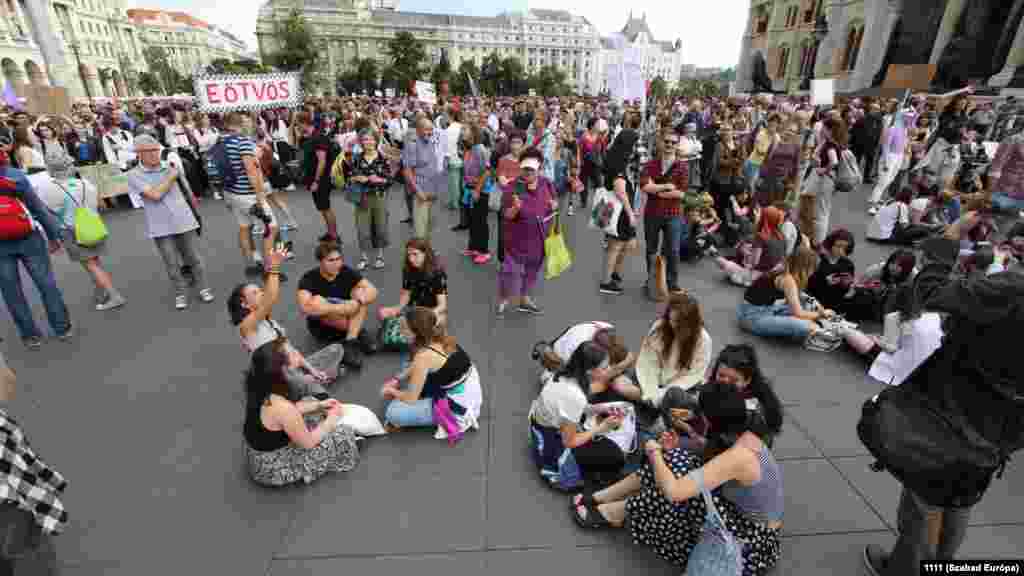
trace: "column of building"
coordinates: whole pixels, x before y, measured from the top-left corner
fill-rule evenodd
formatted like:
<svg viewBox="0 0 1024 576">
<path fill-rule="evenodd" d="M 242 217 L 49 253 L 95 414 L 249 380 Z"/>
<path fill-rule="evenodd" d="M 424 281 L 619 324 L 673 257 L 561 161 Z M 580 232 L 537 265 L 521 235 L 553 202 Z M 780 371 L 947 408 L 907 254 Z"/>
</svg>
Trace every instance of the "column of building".
<svg viewBox="0 0 1024 576">
<path fill-rule="evenodd" d="M 1019 76 L 1024 75 L 1024 21 L 1021 26 L 1019 26 L 1005 63 L 1001 71 L 990 79 L 988 83 L 990 86 L 1001 87 L 1005 87 L 1012 84 L 1016 87 L 1024 84 L 1024 78 L 1019 78 Z M 1022 73 L 1018 75 L 1018 71 Z"/>
<path fill-rule="evenodd" d="M 938 30 L 929 61 L 930 64 L 938 64 L 943 52 L 955 34 L 958 23 L 966 7 L 966 0 L 948 0 L 944 14 Z"/>
<path fill-rule="evenodd" d="M 888 50 L 892 34 L 903 10 L 903 0 L 872 0 L 866 10 L 865 36 L 861 44 L 861 52 L 850 84 L 857 88 L 869 86 L 882 63 Z"/>
<path fill-rule="evenodd" d="M 754 20 L 754 11 L 752 7 L 748 12 L 747 16 L 747 20 L 742 39 L 740 58 L 737 68 L 736 79 L 736 88 L 738 91 L 745 92 L 751 89 L 752 85 L 751 76 L 751 49 Z"/>
</svg>

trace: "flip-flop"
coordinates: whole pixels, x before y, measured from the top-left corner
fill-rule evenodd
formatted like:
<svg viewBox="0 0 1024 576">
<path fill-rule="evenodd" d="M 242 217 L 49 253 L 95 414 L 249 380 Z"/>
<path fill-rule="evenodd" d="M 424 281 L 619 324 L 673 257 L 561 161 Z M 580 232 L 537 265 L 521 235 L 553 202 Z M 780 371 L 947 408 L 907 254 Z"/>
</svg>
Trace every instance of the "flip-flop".
<svg viewBox="0 0 1024 576">
<path fill-rule="evenodd" d="M 587 513 L 586 518 L 581 518 L 579 512 L 579 507 L 574 508 L 572 512 L 573 518 L 581 528 L 593 530 L 615 528 L 602 513 L 598 510 L 598 506 L 595 504 L 593 505 L 585 505 L 583 506 Z"/>
<path fill-rule="evenodd" d="M 597 504 L 592 495 L 584 492 L 580 492 L 572 495 L 570 498 L 570 510 L 575 511 L 580 506 L 596 506 Z M 576 501 L 579 497 L 579 502 Z"/>
</svg>

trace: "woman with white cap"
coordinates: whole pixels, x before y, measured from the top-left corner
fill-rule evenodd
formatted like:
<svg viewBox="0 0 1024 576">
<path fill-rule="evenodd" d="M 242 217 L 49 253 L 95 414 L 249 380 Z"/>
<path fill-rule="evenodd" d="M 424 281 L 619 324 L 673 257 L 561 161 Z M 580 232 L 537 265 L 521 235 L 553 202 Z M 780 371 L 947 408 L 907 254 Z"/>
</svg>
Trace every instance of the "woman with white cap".
<svg viewBox="0 0 1024 576">
<path fill-rule="evenodd" d="M 64 246 L 71 261 L 80 263 L 90 276 L 96 288 L 96 310 L 103 311 L 123 306 L 127 301 L 114 287 L 111 274 L 103 268 L 100 259 L 106 252 L 106 238 L 91 246 L 82 245 L 75 241 L 75 224 L 77 208 L 81 207 L 96 213 L 98 208 L 98 195 L 96 187 L 86 180 L 77 177 L 73 160 L 64 153 L 46 155 L 46 167 L 51 179 L 51 186 L 37 186 L 37 193 L 59 220 L 59 224 L 64 230 Z"/>
</svg>

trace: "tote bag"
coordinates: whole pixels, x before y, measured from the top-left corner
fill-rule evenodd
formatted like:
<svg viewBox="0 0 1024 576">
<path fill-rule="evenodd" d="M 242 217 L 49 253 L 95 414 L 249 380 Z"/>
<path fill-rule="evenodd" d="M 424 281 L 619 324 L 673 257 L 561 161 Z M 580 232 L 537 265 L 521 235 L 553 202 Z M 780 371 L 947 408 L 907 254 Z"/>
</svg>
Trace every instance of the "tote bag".
<svg viewBox="0 0 1024 576">
<path fill-rule="evenodd" d="M 73 197 L 67 189 L 57 184 L 65 194 L 76 206 L 73 215 L 73 229 L 75 241 L 78 245 L 85 247 L 94 247 L 106 239 L 109 233 L 101 217 L 94 211 L 85 206 Z M 67 203 L 65 203 L 62 212 L 62 221 L 67 208 Z M 83 203 L 85 193 L 83 184 Z"/>
<path fill-rule="evenodd" d="M 591 212 L 590 227 L 594 229 L 598 229 L 611 236 L 618 237 L 618 228 L 619 220 L 622 216 L 623 207 L 622 203 L 613 191 L 608 190 L 604 188 L 598 188 L 594 194 Z"/>
<path fill-rule="evenodd" d="M 568 248 L 565 243 L 560 224 L 559 216 L 556 214 L 554 222 L 544 242 L 545 258 L 545 278 L 549 280 L 556 278 L 571 266 L 572 262 L 572 256 Z M 539 223 L 542 231 L 543 233 L 543 225 Z"/>
<path fill-rule="evenodd" d="M 684 576 L 741 576 L 743 571 L 742 546 L 727 528 L 725 522 L 714 503 L 713 498 L 704 483 L 704 475 L 702 471 L 697 474 L 699 488 L 707 509 L 701 538 L 689 556 Z"/>
</svg>

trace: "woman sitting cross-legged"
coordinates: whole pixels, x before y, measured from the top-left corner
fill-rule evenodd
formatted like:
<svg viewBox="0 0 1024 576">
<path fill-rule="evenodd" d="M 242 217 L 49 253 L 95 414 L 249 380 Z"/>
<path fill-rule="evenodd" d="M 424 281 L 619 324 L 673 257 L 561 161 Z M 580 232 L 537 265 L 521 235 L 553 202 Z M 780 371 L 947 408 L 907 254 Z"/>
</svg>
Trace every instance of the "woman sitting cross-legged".
<svg viewBox="0 0 1024 576">
<path fill-rule="evenodd" d="M 402 269 L 402 285 L 397 306 L 380 308 L 379 315 L 381 319 L 398 317 L 408 306 L 430 308 L 437 317 L 440 324 L 447 326 L 448 308 L 448 297 L 447 276 L 428 240 L 413 238 L 407 242 L 405 253 L 406 257 Z"/>
<path fill-rule="evenodd" d="M 597 381 L 608 383 L 608 352 L 590 340 L 580 344 L 565 366 L 556 373 L 545 372 L 545 383 L 539 395 L 532 403 L 529 415 L 531 447 L 535 462 L 542 477 L 555 486 L 566 487 L 576 484 L 571 478 L 580 473 L 585 480 L 597 483 L 614 479 L 620 474 L 625 462 L 625 456 L 617 444 L 605 435 L 617 428 L 623 420 L 617 415 L 609 415 L 590 430 L 584 430 L 584 426 L 593 409 L 587 398 L 594 392 L 592 385 Z"/>
<path fill-rule="evenodd" d="M 763 433 L 761 438 L 771 448 L 775 437 L 781 432 L 783 418 L 782 405 L 769 380 L 762 372 L 756 352 L 751 344 L 732 344 L 723 348 L 709 373 L 709 382 L 700 387 L 700 392 L 717 386 L 735 388 L 740 392 L 747 404 L 752 419 Z"/>
<path fill-rule="evenodd" d="M 439 425 L 438 437 L 456 441 L 467 429 L 477 427 L 482 404 L 482 393 L 478 373 L 469 356 L 439 321 L 433 310 L 421 306 L 405 310 L 401 322 L 402 331 L 413 344 L 412 366 L 385 382 L 381 396 L 390 401 L 385 412 L 386 427 L 392 432 L 407 427 L 422 427 Z M 404 389 L 400 388 L 400 382 L 408 378 L 408 386 Z"/>
<path fill-rule="evenodd" d="M 821 305 L 841 312 L 846 299 L 845 297 L 855 280 L 855 266 L 851 258 L 855 245 L 854 237 L 848 230 L 840 228 L 833 231 L 822 242 L 818 266 L 808 281 L 807 293 L 818 301 Z"/>
<path fill-rule="evenodd" d="M 737 249 L 743 257 L 739 263 L 720 256 L 715 259 L 722 271 L 726 273 L 730 281 L 741 286 L 747 286 L 765 274 L 777 269 L 786 257 L 786 241 L 783 230 L 786 222 L 784 211 L 772 206 L 761 209 L 758 230 L 749 249 L 749 253 L 744 254 L 742 248 Z"/>
<path fill-rule="evenodd" d="M 232 325 L 237 326 L 244 347 L 248 352 L 253 353 L 267 343 L 281 340 L 287 361 L 283 372 L 291 390 L 289 398 L 297 400 L 307 396 L 323 399 L 327 398 L 325 387 L 335 382 L 343 371 L 341 365 L 344 355 L 344 349 L 341 344 L 331 344 L 307 358 L 299 352 L 287 341 L 284 326 L 271 318 L 272 309 L 279 297 L 280 289 L 279 274 L 275 272 L 286 257 L 286 251 L 275 251 L 270 254 L 270 270 L 264 286 L 248 283 L 238 285 L 229 296 L 227 306 Z"/>
<path fill-rule="evenodd" d="M 302 481 L 308 483 L 330 472 L 346 472 L 355 468 L 359 457 L 355 436 L 351 429 L 338 424 L 346 408 L 335 399 L 304 399 L 294 403 L 288 399 L 289 387 L 285 373 L 289 354 L 285 339 L 278 339 L 260 346 L 253 354 L 251 367 L 246 376 L 246 412 L 244 424 L 245 447 L 249 473 L 254 481 L 262 485 L 279 486 Z"/>
<path fill-rule="evenodd" d="M 819 329 L 816 321 L 833 317 L 835 313 L 831 309 L 805 310 L 801 302 L 801 292 L 807 287 L 808 281 L 817 266 L 817 256 L 809 247 L 798 247 L 794 255 L 787 259 L 784 269 L 760 277 L 745 291 L 744 298 L 738 308 L 738 320 L 742 329 L 755 335 L 765 337 L 784 337 L 803 342 Z"/>
<path fill-rule="evenodd" d="M 681 568 L 686 567 L 693 549 L 705 534 L 705 519 L 709 511 L 703 492 L 708 492 L 729 533 L 746 544 L 742 548 L 744 576 L 761 576 L 773 568 L 781 554 L 781 532 L 784 503 L 782 473 L 770 449 L 764 442 L 765 432 L 749 418 L 743 395 L 736 388 L 719 386 L 701 393 L 700 410 L 711 426 L 702 457 L 679 447 L 679 435 L 673 432 L 664 433 L 659 441 L 649 440 L 644 448 L 649 458 L 639 471 L 592 495 L 579 494 L 572 498 L 572 513 L 575 520 L 584 528 L 622 527 L 628 518 L 633 542 L 651 547 L 662 558 Z"/>
<path fill-rule="evenodd" d="M 674 387 L 689 389 L 700 383 L 711 360 L 712 340 L 705 327 L 701 308 L 695 297 L 688 293 L 683 292 L 670 295 L 665 311 L 659 319 L 655 321 L 641 345 L 636 364 L 637 379 L 645 401 L 657 406 L 668 389 Z"/>
</svg>

